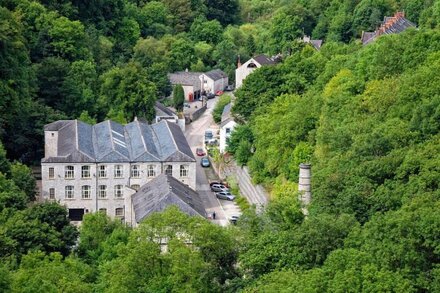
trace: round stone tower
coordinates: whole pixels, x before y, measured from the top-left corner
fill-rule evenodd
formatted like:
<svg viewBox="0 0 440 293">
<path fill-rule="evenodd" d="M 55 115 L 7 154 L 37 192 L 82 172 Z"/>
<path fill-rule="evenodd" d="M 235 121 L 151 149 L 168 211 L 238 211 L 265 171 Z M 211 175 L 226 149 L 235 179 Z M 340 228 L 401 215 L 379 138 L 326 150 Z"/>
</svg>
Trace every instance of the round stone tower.
<svg viewBox="0 0 440 293">
<path fill-rule="evenodd" d="M 302 205 L 306 206 L 310 203 L 312 198 L 311 187 L 311 164 L 303 163 L 302 162 L 299 166 L 299 180 L 298 187 L 299 195 L 299 199 L 302 204 Z"/>
</svg>

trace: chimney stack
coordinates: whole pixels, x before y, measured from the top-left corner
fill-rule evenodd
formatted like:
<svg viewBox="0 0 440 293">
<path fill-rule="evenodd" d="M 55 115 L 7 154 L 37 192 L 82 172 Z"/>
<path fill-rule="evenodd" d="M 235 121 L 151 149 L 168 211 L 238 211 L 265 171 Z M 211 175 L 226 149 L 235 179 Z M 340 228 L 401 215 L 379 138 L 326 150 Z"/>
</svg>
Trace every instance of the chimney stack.
<svg viewBox="0 0 440 293">
<path fill-rule="evenodd" d="M 312 198 L 311 185 L 311 164 L 305 163 L 301 163 L 299 166 L 300 170 L 299 171 L 299 182 L 298 187 L 299 195 L 299 199 L 303 206 L 306 206 L 310 204 Z"/>
<path fill-rule="evenodd" d="M 238 55 L 237 66 L 237 68 L 241 67 L 242 63 L 241 65 L 240 55 Z"/>
</svg>

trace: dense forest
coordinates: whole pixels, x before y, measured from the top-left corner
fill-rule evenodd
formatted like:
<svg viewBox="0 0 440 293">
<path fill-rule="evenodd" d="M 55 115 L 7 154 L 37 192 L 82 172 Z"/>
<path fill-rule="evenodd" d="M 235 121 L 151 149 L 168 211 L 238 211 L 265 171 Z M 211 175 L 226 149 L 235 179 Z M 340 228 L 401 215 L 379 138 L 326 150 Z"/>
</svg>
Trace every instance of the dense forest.
<svg viewBox="0 0 440 293">
<path fill-rule="evenodd" d="M 272 0 L 162 0 L 158 1 L 110 0 L 95 1 L 77 0 L 0 0 L 0 203 L 0 292 L 429 292 L 440 292 L 440 29 L 440 0 Z M 43 125 L 58 119 L 80 119 L 90 122 L 111 118 L 122 123 L 131 121 L 135 115 L 151 121 L 154 102 L 172 93 L 166 73 L 187 69 L 198 71 L 221 68 L 233 79 L 238 56 L 243 61 L 258 53 L 284 56 L 279 64 L 260 68 L 248 77 L 237 91 L 233 112 L 241 124 L 232 135 L 229 150 L 240 164 L 248 164 L 255 181 L 266 185 L 271 192 L 270 205 L 260 213 L 248 209 L 235 226 L 222 229 L 202 219 L 188 217 L 173 208 L 149 218 L 136 229 L 131 229 L 100 214 L 87 215 L 80 230 L 68 223 L 65 208 L 53 203 L 33 203 L 35 182 L 28 166 L 41 160 L 43 147 Z M 373 31 L 385 17 L 399 10 L 418 27 L 400 34 L 383 36 L 363 47 L 358 39 L 363 31 Z M 304 218 L 297 196 L 298 164 L 305 161 L 312 162 L 313 197 L 308 216 Z M 298 40 L 305 34 L 325 41 L 320 52 Z M 165 238 L 168 242 L 167 252 L 160 244 Z"/>
</svg>

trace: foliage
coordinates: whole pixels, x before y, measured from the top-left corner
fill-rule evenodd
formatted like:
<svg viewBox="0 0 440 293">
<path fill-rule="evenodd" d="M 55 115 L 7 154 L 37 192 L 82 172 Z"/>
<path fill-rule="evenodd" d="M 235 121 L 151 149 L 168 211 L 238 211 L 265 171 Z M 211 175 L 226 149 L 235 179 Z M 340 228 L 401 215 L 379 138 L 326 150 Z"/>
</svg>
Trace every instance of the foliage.
<svg viewBox="0 0 440 293">
<path fill-rule="evenodd" d="M 178 111 L 182 111 L 183 109 L 183 105 L 185 101 L 184 90 L 182 86 L 183 85 L 175 85 L 173 91 L 173 104 L 174 108 Z"/>
<path fill-rule="evenodd" d="M 223 111 L 226 105 L 230 103 L 231 101 L 231 96 L 225 94 L 221 96 L 220 97 L 217 102 L 212 113 L 214 121 L 214 122 L 219 123 L 221 122 Z"/>
</svg>

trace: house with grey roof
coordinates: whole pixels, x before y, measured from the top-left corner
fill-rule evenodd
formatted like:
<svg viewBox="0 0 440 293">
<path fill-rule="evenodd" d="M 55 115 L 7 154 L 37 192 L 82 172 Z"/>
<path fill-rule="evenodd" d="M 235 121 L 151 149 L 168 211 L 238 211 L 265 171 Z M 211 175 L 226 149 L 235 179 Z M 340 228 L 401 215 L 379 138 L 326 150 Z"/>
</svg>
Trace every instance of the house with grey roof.
<svg viewBox="0 0 440 293">
<path fill-rule="evenodd" d="M 181 131 L 185 131 L 185 120 L 182 116 L 181 120 L 178 115 L 174 111 L 167 107 L 163 104 L 157 101 L 156 102 L 154 107 L 155 111 L 155 122 L 157 123 L 163 120 L 166 120 L 170 122 L 176 123 L 183 130 Z"/>
<path fill-rule="evenodd" d="M 206 93 L 216 93 L 219 91 L 224 91 L 224 90 L 228 85 L 228 77 L 226 73 L 219 69 L 215 69 L 208 72 L 204 73 L 199 76 L 200 81 L 203 86 L 202 90 Z"/>
<path fill-rule="evenodd" d="M 187 71 L 183 71 L 171 73 L 168 74 L 168 78 L 172 86 L 181 85 L 184 90 L 185 100 L 188 101 L 198 100 L 201 95 L 202 85 L 199 76 L 204 73 L 200 72 L 192 72 L 185 70 Z"/>
<path fill-rule="evenodd" d="M 261 67 L 264 66 L 277 64 L 275 60 L 263 54 L 260 54 L 250 59 L 243 64 L 239 63 L 237 64 L 237 68 L 235 72 L 236 82 L 236 84 L 235 89 L 239 88 L 242 84 L 244 79 L 256 69 Z"/>
<path fill-rule="evenodd" d="M 306 44 L 308 44 L 312 46 L 315 50 L 319 51 L 322 45 L 323 41 L 321 40 L 319 40 L 311 39 L 310 36 L 304 35 L 302 41 Z"/>
<path fill-rule="evenodd" d="M 384 17 L 384 20 L 380 26 L 376 31 L 372 32 L 362 32 L 361 41 L 364 46 L 372 42 L 380 36 L 383 35 L 400 33 L 404 31 L 409 28 L 414 28 L 417 26 L 406 18 L 404 12 L 395 12 L 394 16 L 388 17 Z"/>
<path fill-rule="evenodd" d="M 100 211 L 105 212 L 110 216 L 123 219 L 130 205 L 127 196 L 131 191 L 136 190 L 162 173 L 172 176 L 184 184 L 194 189 L 196 185 L 196 160 L 181 129 L 176 124 L 163 120 L 158 123 L 150 125 L 136 120 L 126 125 L 122 125 L 113 121 L 109 120 L 93 125 L 76 120 L 61 120 L 49 124 L 44 127 L 45 139 L 45 157 L 41 160 L 42 170 L 42 195 L 44 199 L 57 201 L 68 207 L 70 220 L 81 221 L 84 213 Z"/>
<path fill-rule="evenodd" d="M 161 212 L 171 205 L 177 206 L 182 212 L 192 216 L 206 217 L 206 213 L 201 199 L 198 193 L 191 188 L 174 177 L 162 173 L 144 185 L 131 196 L 131 209 L 127 212 L 126 221 L 131 223 L 134 227 L 151 214 L 155 212 Z"/>
<path fill-rule="evenodd" d="M 220 134 L 219 149 L 220 153 L 224 153 L 225 152 L 228 145 L 229 140 L 230 136 L 237 124 L 234 120 L 231 114 L 232 103 L 229 103 L 224 107 L 221 118 L 220 129 Z"/>
</svg>

